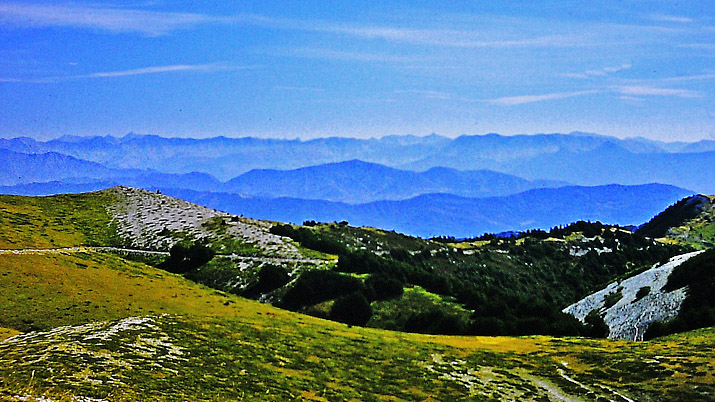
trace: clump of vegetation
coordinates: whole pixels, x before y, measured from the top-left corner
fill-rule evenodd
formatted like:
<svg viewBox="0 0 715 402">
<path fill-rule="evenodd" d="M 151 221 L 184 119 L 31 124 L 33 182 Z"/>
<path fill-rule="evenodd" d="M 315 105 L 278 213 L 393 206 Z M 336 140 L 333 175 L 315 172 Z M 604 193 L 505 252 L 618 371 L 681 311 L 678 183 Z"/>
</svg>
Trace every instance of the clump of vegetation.
<svg viewBox="0 0 715 402">
<path fill-rule="evenodd" d="M 435 308 L 427 311 L 414 313 L 409 317 L 404 325 L 403 331 L 428 334 L 447 334 L 454 335 L 465 334 L 467 329 L 468 323 L 461 319 L 459 315 L 449 313 L 441 309 Z"/>
<path fill-rule="evenodd" d="M 318 232 L 302 227 L 296 229 L 293 226 L 285 224 L 279 224 L 271 227 L 270 232 L 276 235 L 288 237 L 301 244 L 303 247 L 329 254 L 337 255 L 346 252 L 344 245 L 337 241 L 323 236 Z M 311 226 L 315 226 L 316 222 L 309 222 Z"/>
<path fill-rule="evenodd" d="M 610 330 L 609 326 L 605 322 L 603 318 L 599 313 L 598 310 L 593 310 L 588 313 L 584 320 L 586 321 L 587 329 L 585 335 L 590 337 L 597 338 L 605 338 L 609 336 Z"/>
<path fill-rule="evenodd" d="M 215 253 L 211 248 L 201 244 L 194 244 L 187 246 L 178 243 L 170 248 L 170 256 L 157 267 L 173 273 L 183 274 L 206 264 L 214 257 Z"/>
<path fill-rule="evenodd" d="M 282 267 L 272 264 L 267 264 L 260 268 L 258 275 L 258 280 L 254 285 L 247 288 L 242 294 L 243 297 L 254 298 L 266 293 L 270 292 L 287 284 L 290 280 L 290 276 L 288 270 Z"/>
<path fill-rule="evenodd" d="M 606 310 L 613 306 L 619 301 L 623 298 L 622 289 L 623 288 L 619 288 L 616 292 L 611 293 L 605 296 L 603 309 Z"/>
<path fill-rule="evenodd" d="M 383 273 L 377 273 L 369 276 L 365 281 L 365 285 L 373 300 L 381 301 L 399 297 L 403 294 L 404 290 L 402 282 L 390 276 Z"/>
<path fill-rule="evenodd" d="M 651 290 L 651 287 L 649 286 L 644 286 L 640 288 L 639 289 L 636 294 L 634 301 L 635 302 L 641 299 L 649 294 Z"/>
<path fill-rule="evenodd" d="M 687 221 L 696 217 L 702 210 L 706 206 L 710 203 L 709 198 L 701 195 L 697 195 L 684 198 L 657 215 L 652 219 L 637 230 L 637 233 L 641 235 L 655 238 L 664 237 L 670 228 L 681 226 Z"/>
<path fill-rule="evenodd" d="M 288 290 L 281 301 L 280 306 L 292 310 L 297 310 L 304 306 L 308 306 L 347 295 L 354 292 L 364 292 L 365 287 L 360 279 L 350 276 L 331 271 L 319 270 L 311 270 L 303 273 L 299 276 L 292 288 Z"/>
<path fill-rule="evenodd" d="M 372 309 L 369 302 L 361 292 L 354 292 L 345 296 L 338 298 L 334 303 L 330 311 L 329 318 L 332 320 L 344 323 L 350 325 L 364 326 L 369 320 L 372 314 Z"/>
</svg>

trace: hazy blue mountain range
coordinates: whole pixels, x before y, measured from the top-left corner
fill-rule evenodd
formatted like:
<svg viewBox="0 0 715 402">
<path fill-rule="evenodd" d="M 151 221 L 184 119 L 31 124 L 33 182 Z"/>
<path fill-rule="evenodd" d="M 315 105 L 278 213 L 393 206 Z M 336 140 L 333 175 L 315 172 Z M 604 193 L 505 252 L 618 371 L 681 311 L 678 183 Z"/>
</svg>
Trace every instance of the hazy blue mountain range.
<svg viewBox="0 0 715 402">
<path fill-rule="evenodd" d="M 222 184 L 211 175 L 204 173 L 167 174 L 155 171 L 134 169 L 119 169 L 109 168 L 100 164 L 53 152 L 38 154 L 26 154 L 0 149 L 0 185 L 8 194 L 38 195 L 55 194 L 65 192 L 76 192 L 89 191 L 121 184 L 136 187 L 147 187 L 160 185 L 204 191 L 215 189 Z"/>
<path fill-rule="evenodd" d="M 527 179 L 546 178 L 565 181 L 581 185 L 595 185 L 602 184 L 605 178 L 614 183 L 624 184 L 661 183 L 671 184 L 705 193 L 715 193 L 715 181 L 712 174 L 715 164 L 715 152 L 683 153 L 633 153 L 612 142 L 608 142 L 593 150 L 583 152 L 561 151 L 553 154 L 543 155 L 517 163 L 509 171 Z"/>
<path fill-rule="evenodd" d="M 286 197 L 360 203 L 383 200 L 397 200 L 411 198 L 422 194 L 437 193 L 446 193 L 468 197 L 483 197 L 512 194 L 535 188 L 565 186 L 565 182 L 546 181 L 540 180 L 530 181 L 511 175 L 486 170 L 474 171 L 462 171 L 446 168 L 435 167 L 423 172 L 406 171 L 357 160 L 352 160 L 285 171 L 265 169 L 253 170 L 226 182 L 221 188 L 225 192 L 271 198 Z"/>
<path fill-rule="evenodd" d="M 166 138 L 152 135 L 140 135 L 130 134 L 122 138 L 110 137 L 64 137 L 44 142 L 36 141 L 30 138 L 0 139 L 0 147 L 18 152 L 31 153 L 57 152 L 116 168 L 152 169 L 168 173 L 185 173 L 197 171 L 208 173 L 222 180 L 227 180 L 254 169 L 264 168 L 281 169 L 290 169 L 328 163 L 357 159 L 394 166 L 421 159 L 450 142 L 447 138 L 435 135 L 425 137 L 405 136 L 390 136 L 377 139 L 323 138 L 306 141 L 296 140 L 216 137 L 207 139 Z"/>
<path fill-rule="evenodd" d="M 589 187 L 570 186 L 558 188 L 536 189 L 504 197 L 471 198 L 445 194 L 428 194 L 401 201 L 381 201 L 355 205 L 346 203 L 304 199 L 247 197 L 233 194 L 162 188 L 163 193 L 189 201 L 236 214 L 240 214 L 254 218 L 299 223 L 307 220 L 326 221 L 337 221 L 346 220 L 357 226 L 371 226 L 423 237 L 446 235 L 469 237 L 484 233 L 537 228 L 547 228 L 580 220 L 601 221 L 605 223 L 626 225 L 644 223 L 671 204 L 693 192 L 668 185 L 651 184 L 634 186 L 613 185 Z"/>
<path fill-rule="evenodd" d="M 0 185 L 11 185 L 24 183 L 41 182 L 67 178 L 87 177 L 93 179 L 98 179 L 116 176 L 127 176 L 139 174 L 139 170 L 121 169 L 112 169 L 97 163 L 87 161 L 54 152 L 35 154 L 24 154 L 0 148 Z"/>
<path fill-rule="evenodd" d="M 96 191 L 119 185 L 141 188 L 154 188 L 159 185 L 175 188 L 190 189 L 198 191 L 215 191 L 220 188 L 222 183 L 212 176 L 203 173 L 171 174 L 152 172 L 144 172 L 134 176 L 125 176 L 94 179 L 85 177 L 68 178 L 46 182 L 37 182 L 4 186 L 0 186 L 0 194 L 26 195 L 31 196 L 50 195 L 68 193 L 78 193 Z"/>
<path fill-rule="evenodd" d="M 159 172 L 179 174 L 194 172 L 204 172 L 225 181 L 254 169 L 276 169 L 287 170 L 357 159 L 407 170 L 424 171 L 434 167 L 446 167 L 464 171 L 485 169 L 511 174 L 528 179 L 565 181 L 581 185 L 597 185 L 618 182 L 637 184 L 653 182 L 666 183 L 702 192 L 714 192 L 709 173 L 712 166 L 715 141 L 665 143 L 641 138 L 622 139 L 586 133 L 503 136 L 496 134 L 465 136 L 451 139 L 435 135 L 425 137 L 405 136 L 389 136 L 378 139 L 326 138 L 305 141 L 299 140 L 218 137 L 206 139 L 165 138 L 156 136 L 130 134 L 124 137 L 65 137 L 44 142 L 23 138 L 0 140 L 0 148 L 25 153 L 38 153 L 56 152 L 116 169 L 152 169 Z M 618 157 L 610 156 L 611 152 L 618 152 Z M 640 171 L 633 169 L 638 164 Z"/>
<path fill-rule="evenodd" d="M 481 197 L 512 194 L 534 188 L 565 186 L 569 183 L 541 180 L 529 181 L 515 176 L 485 170 L 464 172 L 446 168 L 433 168 L 424 172 L 405 171 L 371 163 L 354 160 L 291 170 L 253 170 L 224 183 L 205 173 L 172 174 L 147 171 L 103 168 L 100 164 L 80 161 L 75 158 L 54 153 L 29 155 L 0 150 L 0 156 L 3 152 L 19 157 L 16 163 L 7 164 L 15 169 L 21 166 L 32 166 L 32 177 L 8 176 L 13 179 L 0 184 L 0 193 L 23 195 L 44 195 L 92 191 L 119 185 L 144 188 L 171 188 L 232 193 L 270 198 L 288 197 L 360 203 L 382 200 L 399 200 L 430 193 L 447 193 L 471 197 Z M 64 163 L 48 163 L 45 167 L 40 161 L 57 161 Z"/>
</svg>

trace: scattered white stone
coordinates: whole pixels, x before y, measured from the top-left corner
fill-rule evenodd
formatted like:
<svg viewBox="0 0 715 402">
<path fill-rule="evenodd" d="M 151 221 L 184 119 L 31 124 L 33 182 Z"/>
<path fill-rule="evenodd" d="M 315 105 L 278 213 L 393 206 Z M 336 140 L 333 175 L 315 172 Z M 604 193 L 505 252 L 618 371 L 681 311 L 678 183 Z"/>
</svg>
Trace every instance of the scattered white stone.
<svg viewBox="0 0 715 402">
<path fill-rule="evenodd" d="M 683 288 L 668 292 L 663 289 L 673 269 L 703 251 L 697 251 L 673 257 L 668 263 L 658 266 L 657 264 L 651 269 L 620 282 L 613 282 L 606 287 L 567 307 L 563 311 L 582 321 L 594 309 L 599 310 L 610 329 L 609 338 L 636 340 L 643 340 L 644 333 L 651 323 L 657 321 L 666 321 L 676 317 L 684 300 L 687 296 L 687 289 Z M 609 308 L 604 310 L 606 296 L 619 291 L 623 296 L 619 301 Z M 636 301 L 636 295 L 640 288 L 648 286 L 651 288 L 649 293 L 641 299 Z"/>
<path fill-rule="evenodd" d="M 248 245 L 253 245 L 262 250 L 264 254 L 287 258 L 302 258 L 300 251 L 287 239 L 270 233 L 271 223 L 237 216 L 150 191 L 122 186 L 117 186 L 104 191 L 113 193 L 118 197 L 118 203 L 107 207 L 108 211 L 117 227 L 118 234 L 133 247 L 154 250 L 168 250 L 179 240 L 175 236 L 180 233 L 193 240 L 206 239 L 215 240 L 220 235 L 208 228 L 214 219 L 221 219 L 225 236 L 241 240 Z"/>
</svg>

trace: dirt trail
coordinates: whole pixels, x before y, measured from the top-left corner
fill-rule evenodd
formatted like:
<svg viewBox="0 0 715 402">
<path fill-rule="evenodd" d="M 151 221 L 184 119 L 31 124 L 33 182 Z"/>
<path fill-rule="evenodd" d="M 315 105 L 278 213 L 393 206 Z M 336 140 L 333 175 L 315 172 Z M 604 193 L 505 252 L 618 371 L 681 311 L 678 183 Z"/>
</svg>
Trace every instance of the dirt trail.
<svg viewBox="0 0 715 402">
<path fill-rule="evenodd" d="M 164 251 L 159 251 L 114 247 L 80 246 L 75 247 L 53 248 L 37 249 L 39 248 L 14 249 L 0 249 L 0 255 L 17 255 L 40 254 L 52 254 L 93 252 L 105 252 L 123 254 L 127 254 L 168 257 L 171 253 Z M 243 256 L 235 254 L 216 254 L 214 258 L 225 258 L 237 261 L 264 262 L 287 263 L 302 263 L 318 265 L 328 264 L 332 262 L 328 260 L 301 258 L 277 257 L 253 256 Z"/>
</svg>

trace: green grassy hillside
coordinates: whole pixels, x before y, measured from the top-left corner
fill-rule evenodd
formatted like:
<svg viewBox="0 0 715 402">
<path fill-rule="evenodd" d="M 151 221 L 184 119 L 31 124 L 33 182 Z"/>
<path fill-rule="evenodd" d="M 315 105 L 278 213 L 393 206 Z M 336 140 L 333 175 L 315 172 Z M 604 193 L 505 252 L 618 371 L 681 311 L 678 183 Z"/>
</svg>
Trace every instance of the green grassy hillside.
<svg viewBox="0 0 715 402">
<path fill-rule="evenodd" d="M 714 329 L 706 329 L 640 343 L 574 338 L 433 336 L 354 327 L 276 308 L 202 286 L 184 278 L 116 255 L 79 248 L 71 250 L 0 252 L 0 339 L 9 338 L 0 343 L 0 400 L 86 401 L 88 397 L 111 401 L 177 400 L 246 401 L 304 400 L 333 401 L 566 400 L 707 400 L 715 397 Z M 58 236 L 55 247 L 93 244 L 94 239 L 112 240 L 112 231 L 104 232 L 102 217 L 101 201 L 94 210 L 78 201 L 76 209 L 48 213 L 43 199 L 3 198 L 1 227 L 6 248 L 48 248 L 54 243 L 44 237 Z M 399 321 L 390 311 L 410 311 L 425 303 L 443 306 L 458 315 L 465 311 L 451 299 L 416 288 L 406 290 L 401 298 L 377 303 L 374 316 L 385 321 Z M 361 236 L 376 247 L 394 243 L 405 249 L 413 240 L 375 230 L 382 242 Z M 46 223 L 45 236 L 30 228 Z M 438 251 L 447 246 L 427 241 L 431 248 Z M 350 274 L 358 280 L 365 274 Z M 392 302 L 397 310 L 386 308 Z"/>
<path fill-rule="evenodd" d="M 0 230 L 0 248 L 28 248 L 69 247 L 81 245 L 124 245 L 128 247 L 166 250 L 177 241 L 187 245 L 199 242 L 224 255 L 185 273 L 186 277 L 216 289 L 270 302 L 276 305 L 322 317 L 342 318 L 331 310 L 338 298 L 348 295 L 340 286 L 361 293 L 369 303 L 373 314 L 363 311 L 368 320 L 353 323 L 380 328 L 429 333 L 495 335 L 521 335 L 532 334 L 575 335 L 588 333 L 588 329 L 560 310 L 613 280 L 651 267 L 655 263 L 684 251 L 684 247 L 655 242 L 618 227 L 582 222 L 548 232 L 536 231 L 524 234 L 519 238 L 500 239 L 492 236 L 458 242 L 451 239 L 421 239 L 372 228 L 354 228 L 345 223 L 308 223 L 301 227 L 262 222 L 229 215 L 148 191 L 118 187 L 94 193 L 47 197 L 0 197 Z M 139 260 L 159 266 L 163 257 L 143 257 Z M 319 275 L 310 274 L 317 269 L 332 271 Z"/>
<path fill-rule="evenodd" d="M 618 399 L 618 393 L 637 400 L 700 400 L 715 392 L 715 369 L 712 365 L 715 329 L 703 330 L 645 343 L 545 337 L 514 338 L 428 336 L 354 327 L 297 314 L 205 288 L 171 274 L 105 254 L 81 253 L 77 255 L 34 255 L 2 256 L 2 326 L 26 331 L 28 325 L 45 330 L 62 325 L 76 325 L 11 338 L 0 344 L 0 397 L 7 399 L 15 395 L 47 396 L 55 400 L 70 400 L 73 395 L 114 400 L 468 400 L 497 399 L 541 400 L 569 397 Z"/>
<path fill-rule="evenodd" d="M 48 197 L 32 197 L 0 195 L 0 249 L 41 248 L 70 247 L 81 245 L 117 245 L 121 243 L 116 233 L 116 229 L 105 207 L 116 202 L 116 195 L 110 192 L 94 192 L 94 193 L 59 195 Z"/>
<path fill-rule="evenodd" d="M 695 195 L 684 199 L 671 206 L 638 229 L 638 233 L 654 238 L 658 238 L 664 242 L 672 242 L 689 245 L 698 249 L 715 247 L 715 196 Z"/>
</svg>

